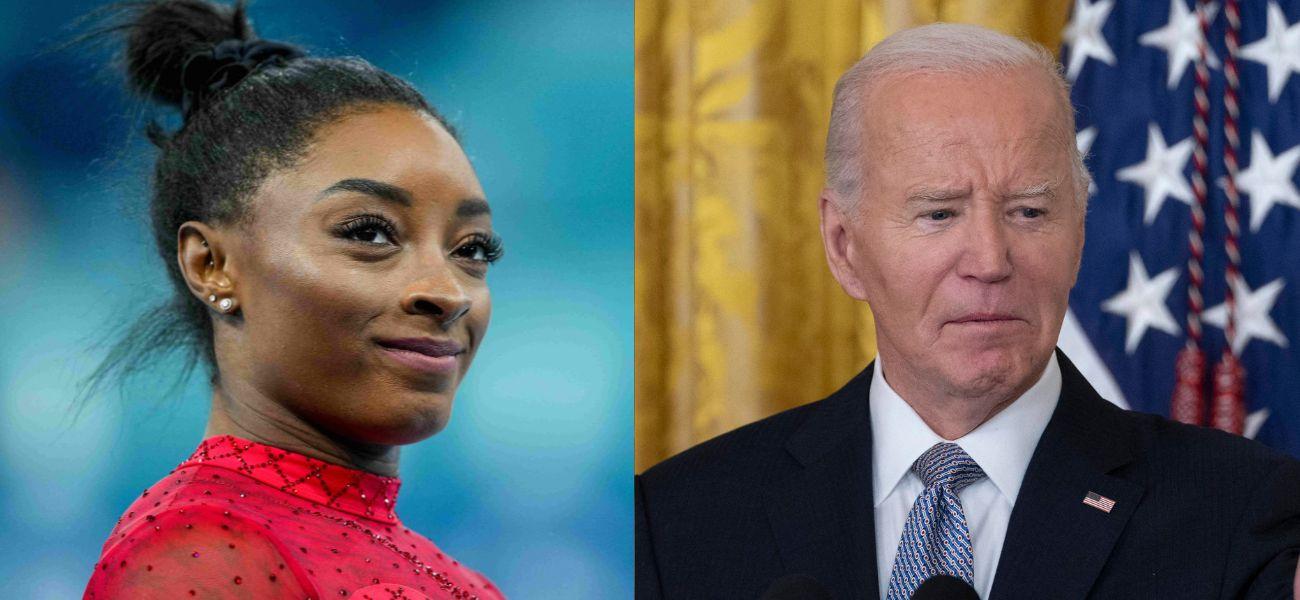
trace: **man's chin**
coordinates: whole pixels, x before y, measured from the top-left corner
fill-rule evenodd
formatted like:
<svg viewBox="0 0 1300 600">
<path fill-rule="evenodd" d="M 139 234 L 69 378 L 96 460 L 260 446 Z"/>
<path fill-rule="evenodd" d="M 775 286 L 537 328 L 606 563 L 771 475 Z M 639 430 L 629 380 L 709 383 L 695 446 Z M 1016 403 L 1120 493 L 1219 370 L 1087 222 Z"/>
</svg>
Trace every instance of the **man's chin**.
<svg viewBox="0 0 1300 600">
<path fill-rule="evenodd" d="M 981 398 L 1004 395 L 1023 386 L 1032 376 L 1028 371 L 1028 366 L 1021 355 L 1024 350 L 1016 351 L 1009 349 L 985 349 L 985 350 L 964 355 L 949 362 L 946 369 L 948 375 L 949 391 L 953 396 L 972 398 Z"/>
</svg>

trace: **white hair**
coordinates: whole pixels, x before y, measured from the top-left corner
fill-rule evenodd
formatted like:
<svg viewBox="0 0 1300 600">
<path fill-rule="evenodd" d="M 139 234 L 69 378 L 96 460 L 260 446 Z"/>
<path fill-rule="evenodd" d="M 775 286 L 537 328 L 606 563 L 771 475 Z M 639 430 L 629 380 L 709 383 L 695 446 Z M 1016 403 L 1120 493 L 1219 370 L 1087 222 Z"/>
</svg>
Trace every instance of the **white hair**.
<svg viewBox="0 0 1300 600">
<path fill-rule="evenodd" d="M 825 153 L 826 183 L 839 197 L 844 209 L 853 207 L 861 193 L 863 122 L 866 100 L 872 87 L 890 76 L 921 72 L 978 75 L 1006 72 L 1026 67 L 1039 69 L 1052 83 L 1060 108 L 1062 132 L 1068 132 L 1078 204 L 1086 207 L 1090 176 L 1074 143 L 1074 114 L 1069 95 L 1069 85 L 1063 77 L 1061 67 L 1050 52 L 1038 45 L 978 26 L 948 23 L 936 23 L 897 32 L 879 43 L 840 77 L 835 88 Z"/>
</svg>

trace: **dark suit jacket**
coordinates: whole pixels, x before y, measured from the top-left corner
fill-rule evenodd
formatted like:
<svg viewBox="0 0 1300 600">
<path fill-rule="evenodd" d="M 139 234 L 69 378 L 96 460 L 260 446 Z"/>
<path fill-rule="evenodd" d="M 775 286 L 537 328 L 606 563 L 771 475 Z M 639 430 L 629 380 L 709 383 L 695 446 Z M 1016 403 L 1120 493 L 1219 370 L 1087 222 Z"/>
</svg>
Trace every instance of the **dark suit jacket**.
<svg viewBox="0 0 1300 600">
<path fill-rule="evenodd" d="M 1121 410 L 1100 397 L 1067 359 L 1057 351 L 1063 378 L 1060 400 L 1034 452 L 1012 512 L 991 593 L 993 599 L 1046 598 L 1289 598 L 1300 546 L 1300 462 L 1257 443 L 1214 430 L 1178 424 L 1156 416 Z M 779 577 L 794 574 L 811 575 L 840 599 L 878 597 L 873 516 L 871 436 L 868 394 L 874 365 L 870 365 L 843 388 L 824 400 L 778 414 L 694 447 L 644 472 L 636 482 L 636 595 L 637 599 L 757 598 Z M 1117 501 L 1109 514 L 1081 502 L 1090 490 Z"/>
</svg>

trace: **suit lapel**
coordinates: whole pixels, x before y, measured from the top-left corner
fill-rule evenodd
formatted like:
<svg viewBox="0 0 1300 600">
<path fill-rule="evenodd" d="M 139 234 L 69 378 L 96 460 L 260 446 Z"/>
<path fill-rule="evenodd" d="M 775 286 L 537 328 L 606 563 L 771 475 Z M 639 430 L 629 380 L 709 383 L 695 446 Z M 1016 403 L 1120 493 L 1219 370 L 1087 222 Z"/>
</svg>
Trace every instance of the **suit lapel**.
<svg viewBox="0 0 1300 600">
<path fill-rule="evenodd" d="M 1131 461 L 1134 435 L 1120 409 L 1101 399 L 1071 363 L 1058 351 L 1063 383 L 1059 403 L 1038 444 L 1029 465 L 1011 515 L 991 594 L 992 599 L 1035 597 L 1070 599 L 1086 597 L 1144 491 L 1140 485 L 1108 474 Z M 1109 513 L 1082 502 L 1089 491 L 1116 502 Z"/>
<path fill-rule="evenodd" d="M 775 469 L 765 487 L 767 512 L 783 565 L 787 573 L 809 575 L 827 587 L 838 598 L 878 598 L 871 482 L 871 441 L 868 398 L 873 363 L 841 389 L 814 408 L 787 441 L 786 449 L 798 465 L 792 469 Z"/>
</svg>

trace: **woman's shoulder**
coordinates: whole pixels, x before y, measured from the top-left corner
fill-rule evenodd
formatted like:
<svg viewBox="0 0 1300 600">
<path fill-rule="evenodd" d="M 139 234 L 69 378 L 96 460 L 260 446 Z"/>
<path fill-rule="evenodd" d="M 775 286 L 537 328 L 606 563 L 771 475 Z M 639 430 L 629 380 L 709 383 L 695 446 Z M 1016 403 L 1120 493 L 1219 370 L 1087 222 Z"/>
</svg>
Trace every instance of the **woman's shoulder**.
<svg viewBox="0 0 1300 600">
<path fill-rule="evenodd" d="M 115 538 L 134 530 L 149 527 L 153 521 L 165 515 L 189 516 L 208 515 L 214 512 L 229 513 L 228 518 L 258 520 L 260 511 L 254 502 L 245 501 L 256 486 L 255 482 L 224 469 L 195 465 L 178 468 L 142 492 L 120 516 L 104 548 L 105 552 Z"/>
<path fill-rule="evenodd" d="M 85 598 L 170 598 L 191 596 L 216 597 L 299 598 L 318 595 L 311 588 L 310 580 L 267 524 L 213 503 L 204 502 L 180 506 L 172 505 L 149 512 L 131 523 L 109 540 L 86 590 Z"/>
<path fill-rule="evenodd" d="M 231 485 L 216 484 L 225 476 L 216 469 L 199 467 L 177 470 L 144 492 L 122 515 L 106 543 L 85 592 L 85 598 L 169 598 L 196 595 L 206 597 L 302 598 L 316 595 L 307 576 L 272 525 L 273 521 L 246 503 L 236 502 L 244 493 L 237 474 L 230 474 Z"/>
</svg>

